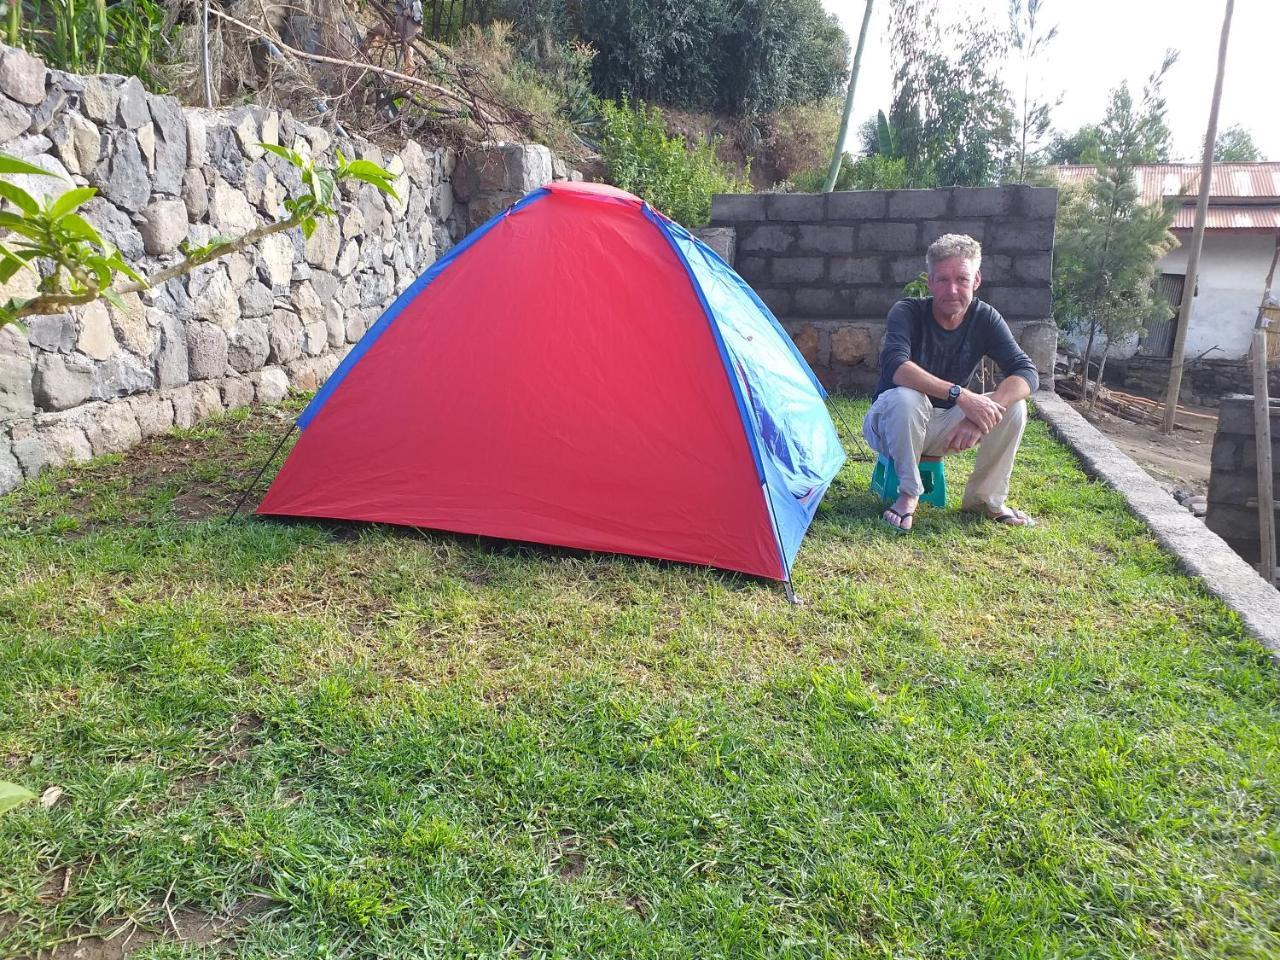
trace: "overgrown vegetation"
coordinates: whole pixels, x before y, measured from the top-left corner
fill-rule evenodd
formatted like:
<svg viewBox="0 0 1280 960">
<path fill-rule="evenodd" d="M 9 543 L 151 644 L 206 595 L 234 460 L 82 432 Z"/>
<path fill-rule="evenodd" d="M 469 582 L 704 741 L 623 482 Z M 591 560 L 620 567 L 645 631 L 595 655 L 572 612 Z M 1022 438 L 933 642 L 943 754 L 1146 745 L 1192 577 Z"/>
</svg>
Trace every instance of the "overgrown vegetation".
<svg viewBox="0 0 1280 960">
<path fill-rule="evenodd" d="M 1038 421 L 1030 424 L 1011 498 L 1043 521 L 1036 530 L 1010 530 L 954 512 L 923 511 L 911 537 L 894 537 L 880 526 L 866 463 L 849 463 L 834 485 L 801 552 L 795 580 L 807 606 L 791 609 L 776 585 L 703 569 L 376 526 L 220 519 L 296 410 L 236 415 L 82 467 L 43 474 L 0 503 L 0 780 L 65 791 L 55 805 L 27 804 L 0 816 L 0 956 L 32 956 L 60 942 L 90 954 L 128 942 L 139 958 L 338 956 L 718 957 L 1027 956 L 1273 958 L 1279 950 L 1280 677 L 1262 649 L 1159 548 L 1114 492 L 1088 480 Z M 231 942 L 178 942 L 202 923 Z M 973 462 L 962 455 L 946 467 L 957 492 Z M 855 427 L 865 406 L 839 401 Z"/>
<path fill-rule="evenodd" d="M 603 103 L 601 150 L 611 183 L 640 197 L 676 221 L 687 226 L 701 226 L 709 220 L 712 194 L 742 192 L 751 189 L 747 180 L 739 180 L 717 158 L 714 143 L 706 141 L 690 146 L 683 139 L 668 135 L 661 111 L 655 107 L 639 103 L 633 104 L 624 98 L 619 104 Z"/>
</svg>

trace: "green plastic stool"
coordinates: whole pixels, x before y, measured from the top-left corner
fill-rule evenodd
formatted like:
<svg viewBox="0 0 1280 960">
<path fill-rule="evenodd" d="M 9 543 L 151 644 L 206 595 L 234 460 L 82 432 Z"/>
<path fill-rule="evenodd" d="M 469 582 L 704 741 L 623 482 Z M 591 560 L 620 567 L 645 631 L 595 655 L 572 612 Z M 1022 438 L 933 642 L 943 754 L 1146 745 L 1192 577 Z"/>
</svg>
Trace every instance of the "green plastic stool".
<svg viewBox="0 0 1280 960">
<path fill-rule="evenodd" d="M 941 458 L 928 458 L 920 460 L 919 467 L 924 489 L 920 499 L 942 509 L 946 504 L 946 483 L 944 467 Z M 871 480 L 871 490 L 886 501 L 893 501 L 897 499 L 899 491 L 899 479 L 892 460 L 881 454 L 876 461 Z"/>
</svg>

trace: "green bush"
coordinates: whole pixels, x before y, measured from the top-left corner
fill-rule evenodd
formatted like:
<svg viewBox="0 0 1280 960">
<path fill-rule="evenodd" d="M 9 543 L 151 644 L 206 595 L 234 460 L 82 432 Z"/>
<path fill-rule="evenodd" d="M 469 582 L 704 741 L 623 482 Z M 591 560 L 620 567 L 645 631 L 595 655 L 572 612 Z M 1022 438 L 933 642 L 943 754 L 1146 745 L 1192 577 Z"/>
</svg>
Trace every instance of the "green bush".
<svg viewBox="0 0 1280 960">
<path fill-rule="evenodd" d="M 876 153 L 854 160 L 846 153 L 843 158 L 834 189 L 842 191 L 852 190 L 899 189 L 906 187 L 905 161 L 901 158 L 891 158 Z M 820 192 L 824 186 L 828 170 L 826 165 L 801 172 L 792 178 L 792 186 L 798 192 Z"/>
<path fill-rule="evenodd" d="M 603 117 L 601 151 L 611 183 L 640 197 L 671 218 L 688 227 L 705 225 L 709 219 L 711 198 L 714 193 L 750 192 L 748 178 L 739 180 L 717 158 L 714 142 L 704 140 L 689 148 L 681 138 L 669 136 L 660 109 L 640 103 L 632 104 L 625 99 L 619 103 L 602 103 Z"/>
</svg>

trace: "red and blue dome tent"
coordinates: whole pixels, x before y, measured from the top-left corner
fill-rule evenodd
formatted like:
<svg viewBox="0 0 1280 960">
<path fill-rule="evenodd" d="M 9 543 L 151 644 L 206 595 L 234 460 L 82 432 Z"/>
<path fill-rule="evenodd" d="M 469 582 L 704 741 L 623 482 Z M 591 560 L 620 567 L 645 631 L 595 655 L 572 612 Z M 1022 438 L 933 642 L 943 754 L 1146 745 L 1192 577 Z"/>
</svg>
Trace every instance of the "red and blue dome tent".
<svg viewBox="0 0 1280 960">
<path fill-rule="evenodd" d="M 825 392 L 771 313 L 743 280 L 708 247 L 634 196 L 602 184 L 556 183 L 534 191 L 475 231 L 416 280 L 366 333 L 297 420 L 301 435 L 257 511 L 262 514 L 374 521 L 706 565 L 786 581 L 818 503 L 845 458 L 824 402 Z"/>
</svg>

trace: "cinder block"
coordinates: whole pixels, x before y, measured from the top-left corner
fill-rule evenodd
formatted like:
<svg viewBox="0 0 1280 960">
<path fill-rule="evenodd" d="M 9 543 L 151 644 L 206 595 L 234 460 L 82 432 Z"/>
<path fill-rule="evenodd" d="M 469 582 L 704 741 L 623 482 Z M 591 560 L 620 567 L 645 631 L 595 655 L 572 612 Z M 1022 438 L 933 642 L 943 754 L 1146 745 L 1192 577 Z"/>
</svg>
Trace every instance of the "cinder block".
<svg viewBox="0 0 1280 960">
<path fill-rule="evenodd" d="M 777 257 L 772 259 L 772 278 L 775 282 L 786 283 L 813 283 L 822 277 L 826 263 L 822 257 Z"/>
<path fill-rule="evenodd" d="M 759 281 L 768 279 L 771 258 L 760 256 L 744 256 L 738 258 L 735 267 L 736 272 L 750 284 L 754 284 Z"/>
<path fill-rule="evenodd" d="M 858 248 L 860 253 L 885 252 L 885 253 L 918 252 L 923 256 L 924 250 L 919 240 L 917 224 L 896 222 L 867 222 L 859 228 Z"/>
<path fill-rule="evenodd" d="M 775 253 L 784 253 L 790 250 L 794 244 L 794 227 L 780 225 L 760 225 L 739 228 L 739 250 L 744 253 L 760 252 Z"/>
<path fill-rule="evenodd" d="M 879 257 L 852 257 L 834 258 L 830 259 L 828 276 L 833 284 L 876 284 L 891 282 L 891 277 L 887 264 Z"/>
<path fill-rule="evenodd" d="M 1028 252 L 1048 251 L 1052 249 L 1054 233 L 1054 222 L 1051 218 L 1043 220 L 1019 220 L 996 222 L 988 238 L 992 252 L 1014 254 Z"/>
<path fill-rule="evenodd" d="M 981 243 L 985 241 L 987 230 L 987 222 L 982 220 L 932 220 L 924 222 L 922 239 L 925 248 L 935 240 L 946 234 L 959 234 L 969 236 Z"/>
<path fill-rule="evenodd" d="M 802 288 L 795 291 L 792 310 L 795 315 L 811 317 L 827 317 L 847 315 L 849 301 L 847 296 L 841 295 L 840 291 L 834 289 L 817 287 L 818 288 Z"/>
<path fill-rule="evenodd" d="M 1243 470 L 1243 443 L 1240 437 L 1223 434 L 1217 434 L 1214 440 L 1211 456 L 1211 470 L 1216 473 L 1221 471 L 1236 472 Z"/>
<path fill-rule="evenodd" d="M 891 191 L 875 190 L 877 191 L 849 191 L 835 192 L 829 195 L 827 210 L 827 216 L 829 221 L 883 219 L 886 215 L 888 197 Z"/>
<path fill-rule="evenodd" d="M 1237 434 L 1251 437 L 1255 434 L 1253 400 L 1252 396 L 1231 395 L 1222 399 L 1219 406 L 1218 434 Z M 1271 400 L 1271 428 L 1273 436 L 1280 434 L 1280 400 Z"/>
<path fill-rule="evenodd" d="M 1013 267 L 1015 258 L 1001 254 L 993 254 L 989 255 L 984 252 L 981 265 L 981 273 L 983 284 L 987 286 L 998 286 L 1015 282 Z"/>
<path fill-rule="evenodd" d="M 1020 186 L 1016 188 L 1019 201 L 1017 207 L 1022 216 L 1032 219 L 1055 217 L 1058 203 L 1058 190 L 1053 187 L 1040 187 Z"/>
<path fill-rule="evenodd" d="M 796 250 L 803 253 L 817 253 L 837 256 L 850 255 L 854 252 L 854 228 L 850 226 L 810 225 L 800 225 Z"/>
<path fill-rule="evenodd" d="M 766 220 L 766 194 L 719 194 L 712 197 L 710 221 L 712 225 L 735 225 L 745 222 Z"/>
<path fill-rule="evenodd" d="M 1013 256 L 1013 275 L 1011 279 L 1030 284 L 1052 283 L 1052 253 L 1034 253 Z"/>
<path fill-rule="evenodd" d="M 1052 316 L 1052 292 L 1048 286 L 1038 287 L 984 287 L 980 290 L 980 297 L 992 305 L 1006 318 L 1029 319 L 1042 319 Z"/>
<path fill-rule="evenodd" d="M 782 315 L 791 313 L 792 301 L 792 294 L 790 290 L 774 288 L 757 289 L 757 294 L 775 315 Z"/>
<path fill-rule="evenodd" d="M 894 258 L 890 263 L 889 280 L 894 283 L 905 284 L 917 278 L 925 269 L 925 263 L 923 257 L 913 255 Z"/>
<path fill-rule="evenodd" d="M 854 292 L 854 316 L 859 319 L 875 318 L 882 319 L 886 317 L 889 310 L 902 296 L 901 288 L 889 286 L 859 288 Z"/>
<path fill-rule="evenodd" d="M 972 188 L 959 187 L 954 189 L 955 213 L 961 217 L 977 216 L 986 217 L 1007 216 L 1013 209 L 1013 190 L 1006 187 Z"/>
<path fill-rule="evenodd" d="M 826 218 L 827 194 L 768 194 L 766 202 L 766 216 L 771 220 L 795 221 L 814 223 L 822 223 Z"/>
<path fill-rule="evenodd" d="M 887 216 L 891 219 L 924 219 L 944 217 L 948 212 L 952 191 L 947 189 L 936 190 L 896 190 L 889 194 Z"/>
</svg>

